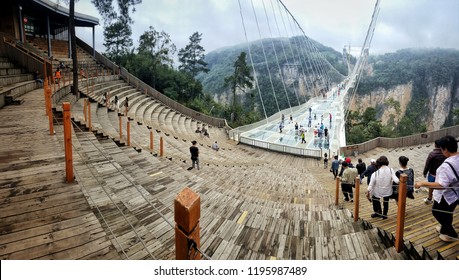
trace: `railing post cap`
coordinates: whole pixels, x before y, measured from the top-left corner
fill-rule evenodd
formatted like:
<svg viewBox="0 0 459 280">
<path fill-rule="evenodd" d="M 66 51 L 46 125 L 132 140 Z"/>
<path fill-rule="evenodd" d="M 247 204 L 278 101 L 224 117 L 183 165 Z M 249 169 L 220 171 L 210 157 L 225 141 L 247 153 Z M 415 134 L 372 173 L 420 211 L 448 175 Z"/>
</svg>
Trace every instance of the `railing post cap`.
<svg viewBox="0 0 459 280">
<path fill-rule="evenodd" d="M 69 102 L 63 102 L 62 107 L 63 105 L 63 110 L 65 111 L 69 111 L 71 110 L 71 106 Z"/>
<path fill-rule="evenodd" d="M 200 196 L 189 188 L 185 187 L 176 197 L 174 203 L 174 216 L 176 224 L 182 229 L 188 233 L 192 231 L 198 223 L 200 218 Z"/>
</svg>

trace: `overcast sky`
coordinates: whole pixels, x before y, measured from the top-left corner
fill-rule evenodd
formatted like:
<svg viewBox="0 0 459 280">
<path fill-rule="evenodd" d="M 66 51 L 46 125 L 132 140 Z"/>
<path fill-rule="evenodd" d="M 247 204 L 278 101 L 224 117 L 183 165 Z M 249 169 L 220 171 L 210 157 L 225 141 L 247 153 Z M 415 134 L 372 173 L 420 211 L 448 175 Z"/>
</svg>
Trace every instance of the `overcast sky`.
<svg viewBox="0 0 459 280">
<path fill-rule="evenodd" d="M 201 44 L 207 52 L 226 46 L 230 46 L 246 42 L 241 16 L 242 11 L 247 35 L 250 41 L 265 37 L 289 36 L 300 31 L 296 28 L 290 28 L 287 17 L 279 12 L 277 0 L 252 0 L 256 11 L 254 16 L 251 0 L 240 0 L 242 8 L 240 10 L 238 0 L 143 0 L 142 4 L 136 6 L 136 11 L 131 15 L 134 20 L 132 40 L 136 46 L 139 36 L 152 25 L 157 31 L 164 31 L 170 35 L 178 50 L 188 44 L 190 36 L 197 31 L 203 34 Z M 421 47 L 459 48 L 459 0 L 381 0 L 381 8 L 370 52 L 376 54 L 395 51 L 402 48 Z M 371 18 L 376 0 L 282 0 L 299 23 L 306 35 L 329 47 L 341 52 L 344 45 L 352 44 L 353 52 L 358 52 L 363 43 Z M 90 0 L 79 0 L 76 4 L 76 11 L 101 18 Z M 96 29 L 96 49 L 103 53 L 103 20 Z M 91 30 L 77 30 L 78 35 L 88 42 L 92 39 Z M 260 31 L 258 31 L 255 19 L 255 14 L 259 23 Z M 267 22 L 263 4 L 265 5 L 269 20 Z"/>
</svg>

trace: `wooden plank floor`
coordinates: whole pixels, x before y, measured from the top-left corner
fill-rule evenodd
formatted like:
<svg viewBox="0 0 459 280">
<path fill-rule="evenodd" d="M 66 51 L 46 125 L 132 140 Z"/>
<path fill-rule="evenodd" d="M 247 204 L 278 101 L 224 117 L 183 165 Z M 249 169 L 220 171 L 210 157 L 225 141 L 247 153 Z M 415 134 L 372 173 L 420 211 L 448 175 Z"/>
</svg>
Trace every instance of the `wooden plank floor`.
<svg viewBox="0 0 459 280">
<path fill-rule="evenodd" d="M 43 90 L 36 90 L 24 95 L 24 103 L 19 106 L 7 106 L 0 110 L 0 142 L 4 144 L 0 148 L 0 259 L 74 259 L 121 258 L 116 252 L 99 221 L 92 211 L 78 183 L 65 184 L 65 171 L 62 142 L 56 135 L 50 136 L 47 118 L 44 113 Z"/>
</svg>

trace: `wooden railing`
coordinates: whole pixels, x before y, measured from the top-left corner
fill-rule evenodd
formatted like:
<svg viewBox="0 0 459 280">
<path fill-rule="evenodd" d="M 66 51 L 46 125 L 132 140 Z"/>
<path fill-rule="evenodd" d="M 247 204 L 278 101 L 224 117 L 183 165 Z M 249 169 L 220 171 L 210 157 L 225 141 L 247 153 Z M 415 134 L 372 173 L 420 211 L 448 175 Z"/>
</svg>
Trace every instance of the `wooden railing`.
<svg viewBox="0 0 459 280">
<path fill-rule="evenodd" d="M 6 36 L 3 36 L 2 40 L 0 40 L 1 48 L 0 46 L 1 55 L 5 55 L 12 61 L 25 68 L 27 71 L 32 72 L 38 71 L 41 77 L 45 77 L 51 73 L 52 73 L 52 66 L 48 59 L 37 54 L 32 50 L 28 49 L 27 46 L 17 42 Z M 46 65 L 46 69 L 45 71 L 44 65 Z"/>
<path fill-rule="evenodd" d="M 420 145 L 432 143 L 436 140 L 442 137 L 447 135 L 451 135 L 455 137 L 459 136 L 459 125 L 434 131 L 406 136 L 407 137 L 391 138 L 379 137 L 366 142 L 354 145 L 345 146 L 340 148 L 340 154 L 344 154 L 344 156 L 354 156 L 358 154 L 364 153 L 379 147 L 390 149 L 401 147 Z"/>
</svg>

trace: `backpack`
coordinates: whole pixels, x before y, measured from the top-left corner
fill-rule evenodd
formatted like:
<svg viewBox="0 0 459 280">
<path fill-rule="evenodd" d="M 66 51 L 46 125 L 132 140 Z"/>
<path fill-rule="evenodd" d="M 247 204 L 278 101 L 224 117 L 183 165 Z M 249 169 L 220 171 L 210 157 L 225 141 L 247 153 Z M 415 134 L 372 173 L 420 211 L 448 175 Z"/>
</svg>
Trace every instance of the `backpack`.
<svg viewBox="0 0 459 280">
<path fill-rule="evenodd" d="M 411 168 L 410 168 L 406 170 L 397 170 L 395 174 L 397 177 L 399 179 L 401 174 L 406 174 L 407 176 L 407 183 L 406 181 L 408 191 L 413 191 L 414 189 L 414 170 Z M 393 187 L 392 185 L 393 191 L 393 197 L 396 198 L 398 197 L 399 185 L 398 183 L 393 182 Z"/>
</svg>

